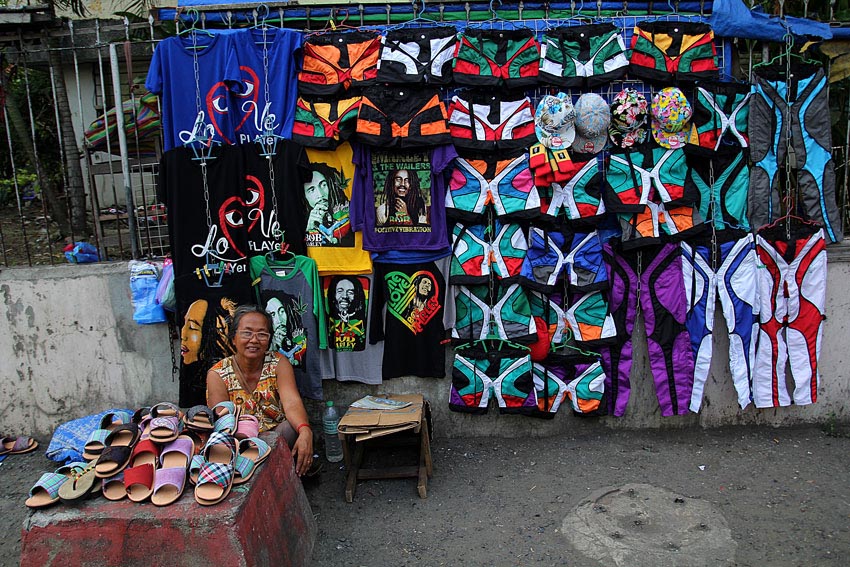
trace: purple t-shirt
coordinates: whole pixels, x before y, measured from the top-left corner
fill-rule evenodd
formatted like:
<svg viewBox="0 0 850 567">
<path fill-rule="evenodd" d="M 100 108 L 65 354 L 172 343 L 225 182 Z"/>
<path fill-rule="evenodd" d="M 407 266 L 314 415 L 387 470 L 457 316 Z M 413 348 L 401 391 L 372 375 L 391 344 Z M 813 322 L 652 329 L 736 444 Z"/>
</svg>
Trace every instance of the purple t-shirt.
<svg viewBox="0 0 850 567">
<path fill-rule="evenodd" d="M 440 250 L 449 246 L 444 203 L 450 166 L 457 154 L 452 144 L 430 148 L 387 152 L 374 150 L 358 144 L 354 146 L 354 162 L 356 169 L 351 202 L 351 218 L 354 229 L 363 233 L 363 249 L 375 252 L 382 252 L 392 250 Z"/>
<path fill-rule="evenodd" d="M 192 35 L 170 37 L 160 42 L 155 49 L 146 80 L 146 88 L 151 92 L 159 95 L 161 101 L 164 151 L 183 145 L 190 140 L 193 130 L 208 133 L 213 139 L 226 144 L 234 143 L 234 119 L 229 109 L 231 89 L 239 89 L 240 71 L 231 35 L 218 33 L 210 34 L 198 32 Z M 197 58 L 198 75 L 195 81 L 195 62 Z"/>
</svg>

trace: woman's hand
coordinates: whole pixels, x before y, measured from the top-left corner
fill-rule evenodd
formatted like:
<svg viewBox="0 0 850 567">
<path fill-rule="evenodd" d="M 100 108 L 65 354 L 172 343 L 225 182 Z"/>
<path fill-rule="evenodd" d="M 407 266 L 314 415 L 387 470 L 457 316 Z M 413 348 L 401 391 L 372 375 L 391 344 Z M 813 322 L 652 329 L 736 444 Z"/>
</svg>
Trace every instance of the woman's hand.
<svg viewBox="0 0 850 567">
<path fill-rule="evenodd" d="M 294 444 L 292 449 L 292 453 L 296 463 L 296 472 L 299 476 L 303 476 L 310 468 L 313 462 L 313 437 L 312 430 L 308 427 L 302 427 Z"/>
</svg>

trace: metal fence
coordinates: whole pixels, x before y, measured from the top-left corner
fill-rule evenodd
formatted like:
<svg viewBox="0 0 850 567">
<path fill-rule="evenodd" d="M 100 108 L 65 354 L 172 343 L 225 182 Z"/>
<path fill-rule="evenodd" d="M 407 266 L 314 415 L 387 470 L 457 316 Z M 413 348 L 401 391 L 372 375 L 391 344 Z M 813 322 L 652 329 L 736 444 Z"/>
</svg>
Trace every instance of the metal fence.
<svg viewBox="0 0 850 567">
<path fill-rule="evenodd" d="M 95 245 L 103 261 L 168 255 L 167 211 L 156 195 L 159 156 L 158 126 L 149 115 L 158 112 L 156 100 L 144 92 L 143 85 L 153 48 L 158 40 L 175 31 L 174 21 L 147 20 L 132 23 L 127 20 L 66 21 L 48 29 L 0 26 L 0 69 L 3 75 L 0 92 L 0 141 L 0 265 L 66 264 L 65 248 L 83 240 Z M 748 62 L 764 51 L 732 41 L 724 42 L 720 51 L 723 69 L 746 79 Z M 839 202 L 846 215 L 849 135 L 846 127 L 837 129 L 835 155 Z M 256 23 L 257 10 L 235 15 L 230 10 L 205 13 L 202 23 L 217 21 L 221 27 Z M 624 4 L 625 13 L 615 15 L 628 34 L 635 21 L 634 3 Z M 573 3 L 560 12 L 547 2 L 545 14 L 564 18 L 582 10 Z M 850 115 L 850 89 L 844 87 L 838 110 L 845 121 Z M 339 8 L 314 8 L 313 18 L 340 17 Z M 539 31 L 551 22 L 539 18 L 523 20 L 525 24 Z M 79 154 L 80 174 L 65 165 Z M 291 25 L 282 8 L 274 8 L 282 25 Z M 450 11 L 441 4 L 431 8 L 441 18 Z M 315 27 L 306 8 L 307 21 L 292 25 Z M 69 103 L 64 112 L 59 102 L 63 90 Z M 405 3 L 399 17 L 410 17 L 411 7 Z M 446 3 L 462 7 L 470 18 L 469 3 Z M 386 21 L 394 21 L 388 3 Z M 360 4 L 359 21 L 367 20 Z M 513 13 L 522 17 L 523 3 Z M 610 97 L 610 87 L 599 92 Z M 525 14 L 532 13 L 528 3 Z"/>
</svg>

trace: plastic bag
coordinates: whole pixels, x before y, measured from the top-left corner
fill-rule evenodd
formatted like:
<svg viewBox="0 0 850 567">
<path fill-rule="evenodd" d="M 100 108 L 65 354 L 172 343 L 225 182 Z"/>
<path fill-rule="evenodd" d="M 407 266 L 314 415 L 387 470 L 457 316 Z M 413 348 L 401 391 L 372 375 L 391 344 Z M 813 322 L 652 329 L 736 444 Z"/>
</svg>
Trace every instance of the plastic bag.
<svg viewBox="0 0 850 567">
<path fill-rule="evenodd" d="M 166 310 L 176 312 L 176 297 L 174 289 L 173 266 L 172 260 L 169 258 L 164 261 L 162 272 L 156 292 L 156 302 Z"/>
<path fill-rule="evenodd" d="M 166 322 L 166 317 L 163 307 L 156 302 L 156 294 L 159 283 L 159 269 L 154 263 L 133 260 L 129 262 L 131 298 L 134 309 L 133 320 L 139 324 L 149 324 Z"/>
<path fill-rule="evenodd" d="M 85 242 L 77 242 L 72 244 L 68 244 L 64 249 L 64 254 L 68 262 L 73 263 L 88 263 L 100 261 L 97 249 L 92 244 Z"/>
</svg>

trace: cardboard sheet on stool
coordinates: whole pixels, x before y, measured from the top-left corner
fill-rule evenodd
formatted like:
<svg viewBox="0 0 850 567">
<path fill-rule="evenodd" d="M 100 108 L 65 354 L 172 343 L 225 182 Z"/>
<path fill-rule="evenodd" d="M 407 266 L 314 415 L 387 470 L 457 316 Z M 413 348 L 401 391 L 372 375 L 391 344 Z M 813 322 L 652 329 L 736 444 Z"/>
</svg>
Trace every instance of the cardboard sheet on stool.
<svg viewBox="0 0 850 567">
<path fill-rule="evenodd" d="M 422 394 L 391 394 L 382 397 L 410 402 L 411 405 L 400 409 L 390 410 L 375 410 L 350 407 L 341 420 L 338 427 L 339 432 L 346 435 L 354 435 L 357 442 L 362 441 L 411 429 L 415 430 L 419 428 L 422 418 L 424 399 Z"/>
</svg>

